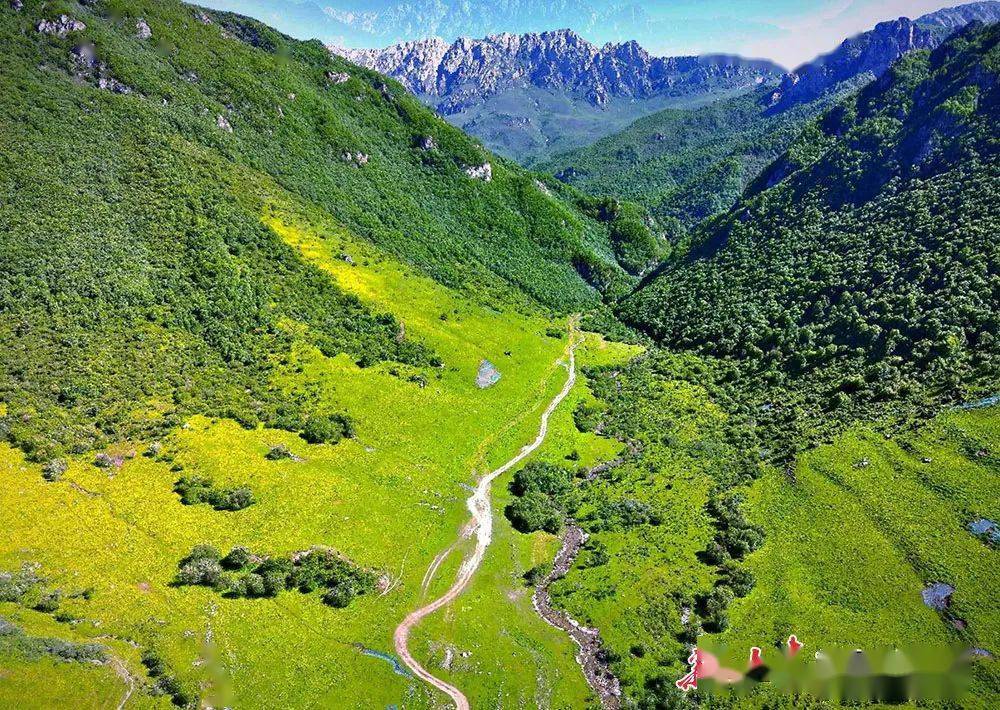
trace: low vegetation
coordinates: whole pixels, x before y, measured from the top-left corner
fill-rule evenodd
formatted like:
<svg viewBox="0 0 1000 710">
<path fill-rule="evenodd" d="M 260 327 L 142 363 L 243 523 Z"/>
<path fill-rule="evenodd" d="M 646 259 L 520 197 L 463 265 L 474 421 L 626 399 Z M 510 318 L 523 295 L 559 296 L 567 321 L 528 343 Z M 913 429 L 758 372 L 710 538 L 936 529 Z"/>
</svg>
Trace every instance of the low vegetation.
<svg viewBox="0 0 1000 710">
<path fill-rule="evenodd" d="M 316 548 L 287 557 L 253 555 L 246 547 L 235 547 L 224 558 L 214 546 L 198 545 L 180 562 L 176 582 L 180 586 L 196 585 L 210 587 L 231 598 L 269 598 L 277 596 L 282 590 L 296 590 L 304 594 L 320 591 L 323 603 L 336 608 L 346 608 L 355 597 L 374 591 L 378 579 L 375 573 L 361 568 L 332 550 Z"/>
<path fill-rule="evenodd" d="M 208 504 L 217 510 L 224 511 L 237 511 L 242 510 L 254 504 L 255 500 L 252 490 L 246 486 L 241 486 L 230 488 L 220 488 L 215 485 L 212 479 L 198 475 L 182 476 L 175 485 L 174 490 L 180 497 L 182 503 L 186 505 Z"/>
</svg>

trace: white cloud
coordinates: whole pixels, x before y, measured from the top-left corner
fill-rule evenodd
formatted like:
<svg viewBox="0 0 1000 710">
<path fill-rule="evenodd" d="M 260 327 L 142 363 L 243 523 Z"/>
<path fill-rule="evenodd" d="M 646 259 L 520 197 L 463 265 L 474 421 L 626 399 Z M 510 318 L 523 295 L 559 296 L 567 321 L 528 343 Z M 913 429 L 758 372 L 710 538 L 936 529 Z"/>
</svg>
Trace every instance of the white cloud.
<svg viewBox="0 0 1000 710">
<path fill-rule="evenodd" d="M 817 14 L 800 18 L 794 22 L 775 21 L 777 31 L 775 36 L 750 39 L 737 49 L 742 55 L 767 57 L 785 66 L 795 67 L 833 49 L 845 39 L 870 29 L 879 22 L 904 16 L 912 19 L 942 7 L 942 0 L 843 0 L 825 8 Z"/>
</svg>

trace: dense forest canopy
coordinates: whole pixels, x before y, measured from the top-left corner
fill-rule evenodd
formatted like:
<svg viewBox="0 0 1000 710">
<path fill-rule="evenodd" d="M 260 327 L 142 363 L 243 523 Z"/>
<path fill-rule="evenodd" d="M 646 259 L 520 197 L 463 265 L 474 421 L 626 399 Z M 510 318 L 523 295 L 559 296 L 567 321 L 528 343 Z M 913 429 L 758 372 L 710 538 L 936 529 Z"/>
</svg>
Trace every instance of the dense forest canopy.
<svg viewBox="0 0 1000 710">
<path fill-rule="evenodd" d="M 824 412 L 892 401 L 962 396 L 963 385 L 995 382 L 1000 351 L 996 305 L 1000 300 L 1000 252 L 994 237 L 1000 222 L 1000 170 L 997 163 L 998 78 L 998 26 L 972 27 L 933 52 L 909 54 L 882 78 L 812 122 L 731 211 L 697 229 L 688 256 L 672 260 L 620 305 L 619 315 L 670 348 L 688 349 L 739 363 L 755 383 L 766 383 L 773 392 L 808 387 L 813 408 Z"/>
</svg>

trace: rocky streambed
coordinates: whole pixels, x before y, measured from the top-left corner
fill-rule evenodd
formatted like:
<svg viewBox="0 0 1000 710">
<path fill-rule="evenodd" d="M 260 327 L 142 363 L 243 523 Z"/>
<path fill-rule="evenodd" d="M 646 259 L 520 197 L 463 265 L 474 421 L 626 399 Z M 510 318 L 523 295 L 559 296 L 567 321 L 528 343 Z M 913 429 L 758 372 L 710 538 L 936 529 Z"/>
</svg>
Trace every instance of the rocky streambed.
<svg viewBox="0 0 1000 710">
<path fill-rule="evenodd" d="M 564 576 L 569 570 L 587 539 L 586 533 L 576 524 L 568 524 L 562 537 L 562 545 L 556 556 L 552 569 L 538 584 L 533 595 L 533 606 L 542 618 L 551 625 L 566 632 L 577 644 L 579 648 L 577 659 L 590 686 L 599 697 L 603 707 L 615 710 L 621 707 L 621 694 L 619 682 L 605 662 L 599 631 L 582 625 L 563 611 L 553 607 L 549 590 L 552 583 Z"/>
</svg>

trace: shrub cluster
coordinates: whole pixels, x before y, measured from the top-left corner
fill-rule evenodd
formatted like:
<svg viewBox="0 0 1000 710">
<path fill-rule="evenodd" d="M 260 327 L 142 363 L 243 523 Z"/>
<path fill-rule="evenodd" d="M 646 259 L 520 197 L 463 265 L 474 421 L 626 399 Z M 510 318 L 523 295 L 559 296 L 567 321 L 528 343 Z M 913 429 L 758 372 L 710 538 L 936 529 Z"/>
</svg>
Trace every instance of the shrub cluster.
<svg viewBox="0 0 1000 710">
<path fill-rule="evenodd" d="M 253 493 L 248 487 L 244 486 L 229 488 L 217 488 L 211 478 L 197 475 L 181 477 L 177 482 L 174 489 L 176 493 L 180 495 L 181 502 L 186 505 L 208 504 L 217 510 L 224 511 L 237 511 L 242 510 L 254 504 L 255 500 Z"/>
<path fill-rule="evenodd" d="M 321 590 L 324 603 L 337 608 L 347 607 L 355 597 L 375 590 L 377 579 L 376 573 L 358 566 L 333 550 L 316 548 L 287 557 L 253 555 L 247 547 L 235 547 L 223 557 L 217 548 L 207 545 L 198 545 L 180 563 L 175 584 L 207 586 L 231 598 L 269 598 L 277 596 L 282 590 L 296 590 L 306 595 Z"/>
<path fill-rule="evenodd" d="M 741 560 L 748 554 L 759 548 L 763 541 L 763 531 L 758 527 L 748 522 L 740 507 L 743 501 L 743 495 L 736 494 L 732 495 L 712 495 L 706 507 L 714 522 L 717 532 L 705 553 L 708 562 L 717 565 L 724 565 L 732 559 Z"/>
<path fill-rule="evenodd" d="M 516 530 L 526 533 L 541 530 L 554 534 L 558 533 L 566 516 L 574 511 L 578 503 L 573 481 L 573 473 L 568 469 L 552 464 L 537 462 L 532 462 L 516 473 L 509 488 L 516 498 L 505 507 L 505 515 Z"/>
<path fill-rule="evenodd" d="M 93 663 L 104 663 L 107 659 L 107 647 L 96 643 L 75 643 L 56 638 L 28 636 L 20 627 L 0 616 L 0 654 L 5 655 L 15 652 L 30 659 L 36 659 L 47 656 L 62 662 Z"/>
<path fill-rule="evenodd" d="M 151 648 L 143 651 L 141 661 L 146 668 L 149 675 L 154 681 L 152 691 L 154 695 L 167 695 L 176 707 L 189 707 L 195 704 L 198 699 L 196 695 L 186 688 L 177 677 L 173 674 L 160 654 Z"/>
</svg>

